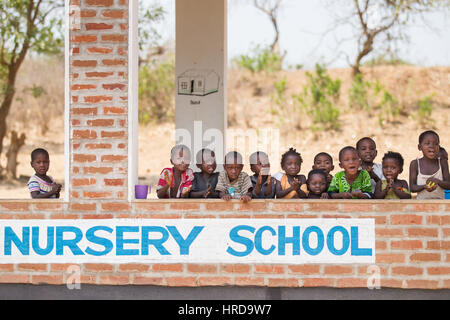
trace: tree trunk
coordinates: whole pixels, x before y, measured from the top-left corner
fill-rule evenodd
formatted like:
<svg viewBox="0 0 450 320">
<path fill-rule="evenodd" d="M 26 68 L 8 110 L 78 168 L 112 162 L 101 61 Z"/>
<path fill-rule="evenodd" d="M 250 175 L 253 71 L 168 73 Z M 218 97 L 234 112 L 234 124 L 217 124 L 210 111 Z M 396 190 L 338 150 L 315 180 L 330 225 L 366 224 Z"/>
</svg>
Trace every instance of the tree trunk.
<svg viewBox="0 0 450 320">
<path fill-rule="evenodd" d="M 16 77 L 19 67 L 23 60 L 20 60 L 20 64 L 17 64 L 9 67 L 8 76 L 8 80 L 6 88 L 5 95 L 0 107 L 0 157 L 3 150 L 3 141 L 7 131 L 7 127 L 6 120 L 10 110 L 13 100 L 15 93 L 15 85 Z"/>
<path fill-rule="evenodd" d="M 11 134 L 11 142 L 8 150 L 6 154 L 7 159 L 6 174 L 6 178 L 9 180 L 16 179 L 17 177 L 17 164 L 18 166 L 17 158 L 20 148 L 24 145 L 26 136 L 23 132 L 19 138 L 18 135 L 16 131 L 12 131 Z"/>
</svg>

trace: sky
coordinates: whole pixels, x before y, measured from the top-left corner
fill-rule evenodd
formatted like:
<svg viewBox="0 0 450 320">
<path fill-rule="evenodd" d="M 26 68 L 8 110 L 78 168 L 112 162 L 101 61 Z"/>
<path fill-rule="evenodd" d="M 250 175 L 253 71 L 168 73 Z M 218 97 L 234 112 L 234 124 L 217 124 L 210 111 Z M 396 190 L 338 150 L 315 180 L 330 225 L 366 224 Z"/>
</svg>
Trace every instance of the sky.
<svg viewBox="0 0 450 320">
<path fill-rule="evenodd" d="M 332 28 L 335 15 L 342 13 L 346 9 L 335 6 L 327 6 L 328 0 L 285 0 L 279 15 L 280 27 L 280 47 L 282 51 L 286 51 L 285 65 L 294 66 L 300 64 L 306 69 L 313 68 L 317 62 L 323 63 L 332 68 L 344 68 L 349 66 L 349 62 L 353 61 L 356 54 L 355 41 L 344 41 L 353 37 L 351 27 Z M 450 37 L 447 33 L 450 29 L 450 12 L 442 12 L 427 13 L 425 22 L 416 17 L 413 23 L 405 29 L 409 40 L 399 43 L 399 58 L 416 65 L 427 66 L 450 66 Z M 258 45 L 269 45 L 274 37 L 273 27 L 268 17 L 253 6 L 250 1 L 238 0 L 228 0 L 228 55 L 229 59 L 242 54 L 248 54 Z M 175 0 L 159 0 L 167 12 L 165 22 L 159 27 L 164 41 L 173 42 L 175 38 Z M 341 4 L 351 0 L 341 0 Z"/>
</svg>

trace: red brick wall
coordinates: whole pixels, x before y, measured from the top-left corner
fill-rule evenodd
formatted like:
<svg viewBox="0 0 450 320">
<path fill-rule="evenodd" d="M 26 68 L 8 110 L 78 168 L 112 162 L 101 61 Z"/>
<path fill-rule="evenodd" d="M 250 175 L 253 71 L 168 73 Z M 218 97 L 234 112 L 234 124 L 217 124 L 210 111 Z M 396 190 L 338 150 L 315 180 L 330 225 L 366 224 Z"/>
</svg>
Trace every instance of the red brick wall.
<svg viewBox="0 0 450 320">
<path fill-rule="evenodd" d="M 70 192 L 70 209 L 86 212 L 101 213 L 107 211 L 113 206 L 128 208 L 128 204 L 121 202 L 127 199 L 128 177 L 127 173 L 128 161 L 128 14 L 128 0 L 71 0 L 71 16 L 77 15 L 76 23 L 71 23 L 70 34 L 69 60 L 70 88 L 70 181 L 68 181 Z M 101 201 L 114 199 L 114 203 Z"/>
<path fill-rule="evenodd" d="M 70 141 L 69 145 L 70 163 L 68 184 L 70 189 L 69 202 L 54 200 L 24 201 L 0 200 L 0 219 L 102 219 L 125 218 L 174 219 L 218 218 L 376 218 L 376 265 L 381 271 L 381 287 L 438 289 L 450 287 L 450 203 L 443 201 L 343 201 L 257 200 L 245 205 L 239 202 L 225 202 L 220 200 L 146 201 L 128 202 L 128 36 L 128 0 L 72 0 L 70 5 L 79 7 L 79 26 L 70 30 L 69 64 L 70 84 L 70 118 L 69 123 Z M 367 271 L 368 264 L 342 265 L 321 264 L 309 265 L 259 264 L 84 264 L 80 266 L 82 284 L 189 286 L 220 286 L 224 285 L 247 286 L 301 287 L 366 287 L 370 275 Z M 34 283 L 64 284 L 70 277 L 69 264 L 0 264 L 0 283 Z"/>
<path fill-rule="evenodd" d="M 138 201 L 127 203 L 101 202 L 102 210 L 90 212 L 83 208 L 79 209 L 72 203 L 63 203 L 56 200 L 32 201 L 0 201 L 0 214 L 3 219 L 100 219 L 123 218 L 169 219 L 227 218 L 275 219 L 306 218 L 374 218 L 376 226 L 376 265 L 380 271 L 380 287 L 438 289 L 450 289 L 450 203 L 443 201 L 393 201 L 357 200 L 351 201 L 325 200 L 255 200 L 248 204 L 243 204 L 237 201 L 227 202 L 220 200 L 190 200 Z M 297 265 L 275 264 L 168 264 L 82 264 L 80 281 L 85 284 L 187 286 L 222 286 L 227 285 L 244 286 L 303 287 L 367 287 L 367 280 L 373 274 L 368 272 L 370 264 L 313 264 Z M 69 264 L 23 264 L 0 264 L 0 283 L 39 283 L 64 284 L 71 274 L 68 270 Z"/>
</svg>

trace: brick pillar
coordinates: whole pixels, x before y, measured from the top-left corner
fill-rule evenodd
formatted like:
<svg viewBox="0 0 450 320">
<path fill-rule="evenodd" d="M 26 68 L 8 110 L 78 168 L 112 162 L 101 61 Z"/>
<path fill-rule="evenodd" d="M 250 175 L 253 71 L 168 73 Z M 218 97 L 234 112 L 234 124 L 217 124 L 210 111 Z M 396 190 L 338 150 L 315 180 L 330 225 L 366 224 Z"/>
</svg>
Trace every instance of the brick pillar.
<svg viewBox="0 0 450 320">
<path fill-rule="evenodd" d="M 70 114 L 69 119 L 70 151 L 69 181 L 71 209 L 99 213 L 112 210 L 117 207 L 126 208 L 128 181 L 128 19 L 128 0 L 71 0 L 70 13 L 71 19 L 69 35 Z"/>
</svg>

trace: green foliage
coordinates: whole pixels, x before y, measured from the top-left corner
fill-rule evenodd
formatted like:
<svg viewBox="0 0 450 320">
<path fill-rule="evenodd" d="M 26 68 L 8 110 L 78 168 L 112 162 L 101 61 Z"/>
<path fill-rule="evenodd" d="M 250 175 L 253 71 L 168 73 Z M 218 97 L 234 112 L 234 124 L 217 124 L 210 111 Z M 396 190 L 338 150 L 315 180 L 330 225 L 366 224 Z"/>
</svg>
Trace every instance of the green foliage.
<svg viewBox="0 0 450 320">
<path fill-rule="evenodd" d="M 34 84 L 33 85 L 33 86 L 29 88 L 26 88 L 25 91 L 29 91 L 33 97 L 37 99 L 41 97 L 42 95 L 46 94 L 46 90 L 41 86 Z"/>
<path fill-rule="evenodd" d="M 378 115 L 379 123 L 380 126 L 383 126 L 385 121 L 392 122 L 400 115 L 401 107 L 398 102 L 393 96 L 390 92 L 385 89 L 384 86 L 380 86 L 380 91 L 382 94 L 382 99 L 380 105 L 380 111 Z"/>
<path fill-rule="evenodd" d="M 162 21 L 166 13 L 163 8 L 159 3 L 154 3 L 150 5 L 144 1 L 140 0 L 139 3 L 139 27 L 138 31 L 139 43 L 139 48 L 141 52 L 149 49 L 149 48 L 157 46 L 157 41 L 161 39 L 161 35 L 160 35 L 155 27 L 155 24 Z"/>
<path fill-rule="evenodd" d="M 370 82 L 364 80 L 362 74 L 357 74 L 353 79 L 351 87 L 348 92 L 349 106 L 351 108 L 362 109 L 368 111 L 371 109 L 371 104 L 369 100 L 369 96 L 372 85 Z"/>
<path fill-rule="evenodd" d="M 175 85 L 174 81 L 175 75 L 175 68 L 174 59 L 173 57 L 167 61 L 161 61 L 154 59 L 147 64 L 140 67 L 139 72 L 139 122 L 145 124 L 152 122 L 157 122 L 173 120 L 174 116 L 174 89 Z"/>
<path fill-rule="evenodd" d="M 268 48 L 262 48 L 257 46 L 250 55 L 241 55 L 233 59 L 233 62 L 240 68 L 248 70 L 254 73 L 258 73 L 263 71 L 268 73 L 280 71 L 282 67 L 282 60 L 279 54 L 273 52 Z"/>
<path fill-rule="evenodd" d="M 385 55 L 381 55 L 379 56 L 374 58 L 364 63 L 363 62 L 363 66 L 373 67 L 374 66 L 385 66 L 390 65 L 394 66 L 401 65 L 412 65 L 412 64 L 398 57 L 391 55 L 389 56 Z"/>
<path fill-rule="evenodd" d="M 272 105 L 270 111 L 272 115 L 277 116 L 280 121 L 279 125 L 282 129 L 290 124 L 290 123 L 295 122 L 295 118 L 293 117 L 291 108 L 290 108 L 286 97 L 287 81 L 285 75 L 281 80 L 274 82 L 274 86 L 275 92 L 270 95 L 271 100 L 274 105 Z M 294 127 L 298 125 L 298 123 L 294 123 Z"/>
<path fill-rule="evenodd" d="M 313 123 L 312 129 L 316 131 L 319 130 L 338 130 L 340 126 L 339 121 L 339 116 L 340 112 L 336 105 L 340 95 L 341 79 L 334 80 L 328 75 L 327 70 L 322 66 L 316 63 L 315 75 L 307 71 L 308 82 L 302 93 L 293 96 L 294 105 L 298 106 L 304 112 L 310 117 Z"/>
<path fill-rule="evenodd" d="M 357 74 L 354 78 L 348 93 L 350 109 L 364 110 L 370 113 L 377 111 L 377 114 L 379 125 L 382 126 L 387 122 L 392 122 L 396 120 L 403 110 L 397 99 L 377 80 L 375 83 L 364 80 L 362 74 Z"/>
<path fill-rule="evenodd" d="M 61 52 L 63 45 L 62 21 L 63 3 L 55 0 L 45 0 L 41 1 L 33 0 L 2 0 L 0 7 L 0 75 L 1 95 L 5 95 L 11 93 L 13 84 L 7 81 L 10 75 L 11 70 L 17 71 L 26 56 L 30 52 L 35 52 L 39 54 L 53 54 Z"/>
<path fill-rule="evenodd" d="M 418 101 L 418 110 L 416 114 L 412 116 L 418 123 L 421 127 L 433 127 L 435 123 L 434 119 L 432 117 L 433 107 L 433 103 L 432 98 L 434 94 L 430 96 L 426 96 L 422 99 Z"/>
</svg>

